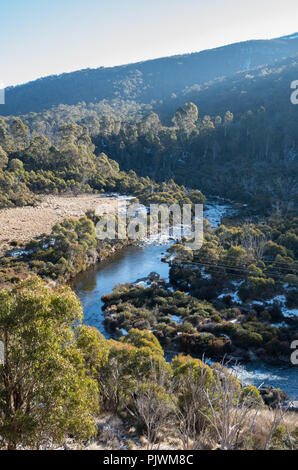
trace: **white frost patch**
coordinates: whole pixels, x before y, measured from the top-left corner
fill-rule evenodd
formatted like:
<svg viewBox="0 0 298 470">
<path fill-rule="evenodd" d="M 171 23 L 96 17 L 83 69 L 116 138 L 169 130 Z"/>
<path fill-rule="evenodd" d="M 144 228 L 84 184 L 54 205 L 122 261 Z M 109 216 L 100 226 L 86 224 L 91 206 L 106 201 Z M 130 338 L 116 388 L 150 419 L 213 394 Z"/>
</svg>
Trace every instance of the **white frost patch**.
<svg viewBox="0 0 298 470">
<path fill-rule="evenodd" d="M 172 321 L 176 322 L 177 324 L 181 324 L 183 320 L 182 320 L 181 316 L 173 315 L 171 315 Z"/>
<path fill-rule="evenodd" d="M 239 297 L 237 292 L 233 293 L 234 292 L 226 292 L 228 293 L 224 293 L 218 296 L 218 299 L 222 299 L 227 296 L 229 296 L 231 297 L 233 302 L 238 303 L 242 303 L 241 299 Z"/>
<path fill-rule="evenodd" d="M 298 309 L 287 309 L 285 306 L 282 310 L 284 317 L 289 318 L 293 317 L 294 316 L 298 316 Z"/>
<path fill-rule="evenodd" d="M 231 206 L 226 205 L 214 204 L 211 205 L 207 204 L 204 209 L 204 216 L 211 224 L 213 228 L 220 226 L 222 218 L 229 213 L 233 213 L 232 212 Z"/>
<path fill-rule="evenodd" d="M 136 282 L 135 285 L 138 286 L 146 286 L 147 285 L 146 281 L 138 281 L 140 282 Z"/>
<path fill-rule="evenodd" d="M 201 275 L 203 279 L 211 280 L 212 278 L 213 277 L 209 274 L 205 272 L 205 268 L 204 266 L 201 270 Z"/>
<path fill-rule="evenodd" d="M 289 283 L 285 283 L 283 286 L 283 288 L 287 291 L 292 291 L 296 289 L 296 287 L 292 286 L 289 285 Z"/>
<path fill-rule="evenodd" d="M 14 250 L 9 253 L 8 252 L 8 256 L 10 256 L 14 258 L 17 258 L 30 253 L 29 251 L 18 249 L 20 250 Z"/>
<path fill-rule="evenodd" d="M 244 282 L 245 281 L 236 282 L 238 281 L 231 281 L 232 285 L 236 287 L 240 287 Z"/>
<path fill-rule="evenodd" d="M 298 309 L 290 309 L 286 307 L 286 297 L 283 295 L 279 295 L 270 300 L 265 303 L 268 305 L 272 305 L 275 303 L 279 303 L 284 317 L 289 318 L 293 317 L 294 316 L 298 316 Z"/>
<path fill-rule="evenodd" d="M 277 323 L 274 324 L 273 322 L 271 325 L 273 327 L 279 328 L 280 327 L 284 327 L 288 328 L 289 326 L 286 322 L 283 322 L 279 323 L 275 324 Z"/>
<path fill-rule="evenodd" d="M 269 305 L 273 305 L 275 303 L 279 303 L 283 305 L 284 307 L 286 302 L 286 297 L 284 295 L 280 295 L 275 297 L 270 300 L 269 300 L 265 302 Z"/>
</svg>

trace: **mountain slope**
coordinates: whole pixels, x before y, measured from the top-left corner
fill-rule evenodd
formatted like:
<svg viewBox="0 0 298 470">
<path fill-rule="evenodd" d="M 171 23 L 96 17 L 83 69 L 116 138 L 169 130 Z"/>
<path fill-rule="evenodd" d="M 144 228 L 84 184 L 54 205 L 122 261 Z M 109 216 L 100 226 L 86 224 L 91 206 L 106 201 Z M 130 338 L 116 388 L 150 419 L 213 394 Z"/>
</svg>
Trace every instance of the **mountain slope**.
<svg viewBox="0 0 298 470">
<path fill-rule="evenodd" d="M 286 37 L 269 40 L 255 40 L 238 43 L 196 53 L 152 60 L 124 66 L 109 68 L 88 69 L 56 76 L 51 76 L 44 78 L 15 87 L 11 87 L 6 90 L 6 104 L 0 108 L 0 113 L 5 116 L 22 114 L 44 110 L 58 104 L 75 104 L 81 101 L 89 103 L 118 98 L 122 100 L 134 100 L 139 103 L 153 103 L 153 108 L 162 101 L 169 99 L 187 87 L 203 84 L 218 77 L 229 77 L 240 71 L 245 71 L 264 64 L 272 64 L 277 60 L 295 55 L 298 51 L 298 33 Z"/>
</svg>

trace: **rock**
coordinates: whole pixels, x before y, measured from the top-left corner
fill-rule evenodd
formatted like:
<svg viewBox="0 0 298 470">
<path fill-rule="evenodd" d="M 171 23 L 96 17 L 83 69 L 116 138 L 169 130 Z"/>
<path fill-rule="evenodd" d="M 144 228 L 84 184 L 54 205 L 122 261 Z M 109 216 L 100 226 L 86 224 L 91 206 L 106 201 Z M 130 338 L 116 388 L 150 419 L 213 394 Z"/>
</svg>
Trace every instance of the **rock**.
<svg viewBox="0 0 298 470">
<path fill-rule="evenodd" d="M 251 361 L 257 361 L 258 359 L 256 355 L 253 351 L 249 350 L 248 353 L 250 362 Z"/>
<path fill-rule="evenodd" d="M 274 387 L 270 386 L 265 386 L 261 388 L 260 389 L 260 393 L 262 397 L 265 404 L 273 408 L 277 407 L 279 404 L 288 402 L 288 398 L 286 394 L 286 393 L 279 389 L 275 389 Z"/>
</svg>

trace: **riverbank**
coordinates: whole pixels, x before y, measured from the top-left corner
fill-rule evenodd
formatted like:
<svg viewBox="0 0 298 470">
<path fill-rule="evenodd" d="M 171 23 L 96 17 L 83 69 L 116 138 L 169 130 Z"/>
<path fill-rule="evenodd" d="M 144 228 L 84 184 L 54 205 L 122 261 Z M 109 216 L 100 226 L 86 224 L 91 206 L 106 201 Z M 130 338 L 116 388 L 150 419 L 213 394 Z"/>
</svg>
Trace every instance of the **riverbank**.
<svg viewBox="0 0 298 470">
<path fill-rule="evenodd" d="M 34 206 L 27 206 L 0 210 L 0 252 L 8 249 L 15 245 L 15 242 L 20 243 L 26 243 L 35 238 L 43 234 L 49 234 L 54 226 L 56 224 L 68 218 L 78 218 L 82 216 L 89 210 L 95 210 L 108 213 L 116 209 L 118 200 L 117 197 L 107 197 L 104 195 L 86 194 L 75 196 L 64 196 L 42 195 L 40 197 L 41 202 Z"/>
<path fill-rule="evenodd" d="M 78 295 L 82 303 L 84 311 L 84 320 L 85 324 L 96 327 L 107 337 L 111 337 L 111 333 L 105 326 L 104 304 L 102 298 L 106 294 L 111 293 L 116 285 L 121 284 L 134 283 L 138 280 L 137 285 L 142 285 L 142 279 L 147 278 L 150 272 L 155 272 L 159 274 L 161 279 L 169 281 L 170 264 L 161 262 L 172 242 L 164 240 L 163 244 L 148 244 L 126 248 L 98 265 L 75 278 L 72 286 Z M 249 357 L 248 362 L 242 361 L 241 373 L 244 383 L 251 383 L 257 386 L 266 385 L 285 390 L 292 399 L 297 399 L 297 380 L 295 366 L 287 367 L 287 364 L 271 364 Z M 219 225 L 224 217 L 232 215 L 234 208 L 229 204 L 221 204 L 217 201 L 213 204 L 208 201 L 204 215 L 210 222 L 213 228 Z M 235 321 L 241 321 L 240 312 L 236 308 L 232 313 L 227 305 L 227 324 L 230 329 L 236 330 Z M 220 343 L 229 343 L 228 332 L 220 332 Z M 270 334 L 277 330 L 269 321 L 268 330 Z M 166 319 L 169 329 L 174 318 Z M 221 308 L 225 308 L 224 300 L 220 300 Z M 205 337 L 213 337 L 210 333 L 204 333 Z M 175 330 L 183 325 L 173 325 Z M 287 328 L 283 334 L 287 335 Z M 229 316 L 234 312 L 234 316 Z M 287 319 L 288 324 L 291 319 Z M 281 326 L 277 323 L 277 327 Z"/>
</svg>

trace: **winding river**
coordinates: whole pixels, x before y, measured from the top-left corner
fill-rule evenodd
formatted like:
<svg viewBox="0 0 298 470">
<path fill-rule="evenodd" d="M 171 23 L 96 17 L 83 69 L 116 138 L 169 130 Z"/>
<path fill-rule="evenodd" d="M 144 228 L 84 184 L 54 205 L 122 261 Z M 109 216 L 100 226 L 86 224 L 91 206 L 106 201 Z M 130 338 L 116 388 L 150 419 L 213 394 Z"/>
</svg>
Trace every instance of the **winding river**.
<svg viewBox="0 0 298 470">
<path fill-rule="evenodd" d="M 119 253 L 115 254 L 91 269 L 77 276 L 73 284 L 74 289 L 80 298 L 84 312 L 84 322 L 89 325 L 97 327 L 107 338 L 109 334 L 104 327 L 104 315 L 102 309 L 103 304 L 101 300 L 102 295 L 111 292 L 116 285 L 128 282 L 134 282 L 147 276 L 151 272 L 157 272 L 161 278 L 168 279 L 169 269 L 168 264 L 161 261 L 164 254 L 171 243 L 167 240 L 159 244 L 145 244 L 141 246 L 131 246 L 124 249 Z M 298 399 L 298 386 L 297 367 L 279 367 L 255 362 L 239 366 L 239 376 L 245 382 L 258 386 L 262 384 L 277 387 L 285 390 L 292 399 Z M 215 228 L 220 222 L 221 218 L 232 210 L 230 206 L 213 204 L 206 207 L 204 215 Z"/>
</svg>

